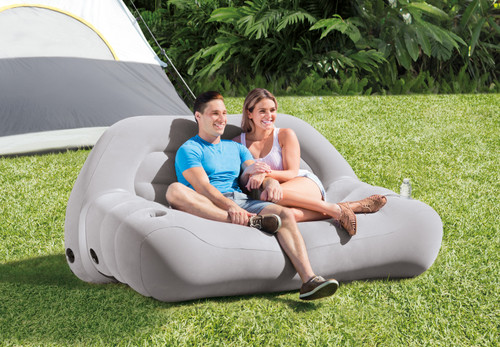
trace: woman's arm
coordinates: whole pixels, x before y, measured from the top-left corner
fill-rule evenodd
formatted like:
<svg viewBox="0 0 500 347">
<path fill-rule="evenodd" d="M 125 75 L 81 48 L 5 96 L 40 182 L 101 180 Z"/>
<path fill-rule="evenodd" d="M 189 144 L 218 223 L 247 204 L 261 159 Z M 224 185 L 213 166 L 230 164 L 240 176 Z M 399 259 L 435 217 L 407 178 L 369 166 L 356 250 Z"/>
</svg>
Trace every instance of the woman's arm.
<svg viewBox="0 0 500 347">
<path fill-rule="evenodd" d="M 296 177 L 298 173 L 300 166 L 300 145 L 296 135 L 293 129 L 285 128 L 280 130 L 278 137 L 279 143 L 282 149 L 283 170 L 272 170 L 272 172 L 268 173 L 267 176 L 275 179 L 281 183 L 292 179 Z"/>
</svg>

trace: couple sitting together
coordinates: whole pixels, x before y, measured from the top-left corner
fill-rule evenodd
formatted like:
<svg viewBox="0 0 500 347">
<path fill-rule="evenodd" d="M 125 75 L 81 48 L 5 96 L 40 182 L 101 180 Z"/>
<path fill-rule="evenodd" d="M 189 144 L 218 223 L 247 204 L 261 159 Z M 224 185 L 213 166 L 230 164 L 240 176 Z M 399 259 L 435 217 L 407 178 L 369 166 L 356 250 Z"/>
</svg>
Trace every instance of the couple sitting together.
<svg viewBox="0 0 500 347">
<path fill-rule="evenodd" d="M 204 92 L 195 100 L 194 115 L 198 125 L 198 134 L 183 144 L 176 153 L 175 166 L 178 182 L 171 184 L 167 191 L 167 199 L 172 207 L 207 219 L 254 227 L 271 234 L 275 234 L 280 245 L 293 264 L 303 283 L 299 293 L 302 300 L 313 300 L 333 295 L 340 284 L 334 279 L 325 279 L 315 274 L 311 266 L 304 241 L 296 222 L 334 218 L 352 237 L 356 232 L 356 213 L 374 213 L 385 205 L 386 198 L 378 194 L 356 202 L 332 203 L 326 201 L 323 185 L 313 173 L 300 169 L 300 148 L 298 140 L 293 130 L 274 128 L 277 115 L 277 102 L 275 97 L 266 89 L 255 89 L 246 96 L 243 109 L 242 133 L 231 141 L 221 139 L 227 122 L 227 112 L 222 95 L 216 92 Z M 261 195 L 249 197 L 241 188 Z"/>
</svg>

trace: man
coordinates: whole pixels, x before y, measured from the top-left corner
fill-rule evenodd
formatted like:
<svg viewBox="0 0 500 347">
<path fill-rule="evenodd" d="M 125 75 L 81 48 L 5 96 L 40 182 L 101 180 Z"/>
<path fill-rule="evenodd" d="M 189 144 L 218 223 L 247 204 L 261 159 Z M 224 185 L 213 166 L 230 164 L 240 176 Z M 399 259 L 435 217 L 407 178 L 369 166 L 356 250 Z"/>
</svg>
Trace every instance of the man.
<svg viewBox="0 0 500 347">
<path fill-rule="evenodd" d="M 291 210 L 269 202 L 249 199 L 239 188 L 239 180 L 244 186 L 251 174 L 256 172 L 256 164 L 251 154 L 246 147 L 233 141 L 220 139 L 227 122 L 227 112 L 222 95 L 216 92 L 207 92 L 202 94 L 195 100 L 194 113 L 198 126 L 198 135 L 190 139 L 180 147 L 176 155 L 175 165 L 178 182 L 171 184 L 167 191 L 167 199 L 172 207 L 207 219 L 243 225 L 249 225 L 270 233 L 275 234 L 282 248 L 293 264 L 303 283 L 299 293 L 302 300 L 314 300 L 334 294 L 338 287 L 338 282 L 333 279 L 326 280 L 320 276 L 316 276 L 312 269 L 303 239 Z M 281 192 L 279 182 L 271 178 L 266 178 L 261 186 L 270 197 L 279 196 Z M 239 178 L 241 168 L 243 172 Z"/>
</svg>

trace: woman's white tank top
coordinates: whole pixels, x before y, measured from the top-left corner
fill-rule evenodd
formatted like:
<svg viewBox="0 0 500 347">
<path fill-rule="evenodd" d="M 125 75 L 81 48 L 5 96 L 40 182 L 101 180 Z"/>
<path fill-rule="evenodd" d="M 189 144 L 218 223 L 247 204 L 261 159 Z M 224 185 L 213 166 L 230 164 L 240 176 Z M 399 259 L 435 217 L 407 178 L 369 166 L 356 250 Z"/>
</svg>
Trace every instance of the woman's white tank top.
<svg viewBox="0 0 500 347">
<path fill-rule="evenodd" d="M 262 158 L 257 158 L 254 160 L 264 162 L 269 165 L 272 170 L 284 170 L 283 166 L 282 151 L 281 147 L 278 140 L 279 128 L 275 128 L 273 135 L 273 145 L 270 152 L 266 156 Z M 321 182 L 318 177 L 311 172 L 307 170 L 303 169 L 299 169 L 297 177 L 306 177 L 314 181 L 318 186 L 321 192 L 323 200 L 327 201 L 326 200 L 326 193 L 324 188 Z M 246 147 L 246 138 L 245 133 L 241 133 L 240 138 L 240 143 Z"/>
<path fill-rule="evenodd" d="M 278 140 L 279 128 L 275 128 L 273 131 L 273 145 L 270 152 L 266 156 L 262 158 L 256 158 L 256 161 L 261 161 L 269 165 L 272 170 L 283 170 L 282 150 Z M 241 133 L 240 140 L 241 144 L 246 145 L 246 138 L 245 133 Z"/>
</svg>

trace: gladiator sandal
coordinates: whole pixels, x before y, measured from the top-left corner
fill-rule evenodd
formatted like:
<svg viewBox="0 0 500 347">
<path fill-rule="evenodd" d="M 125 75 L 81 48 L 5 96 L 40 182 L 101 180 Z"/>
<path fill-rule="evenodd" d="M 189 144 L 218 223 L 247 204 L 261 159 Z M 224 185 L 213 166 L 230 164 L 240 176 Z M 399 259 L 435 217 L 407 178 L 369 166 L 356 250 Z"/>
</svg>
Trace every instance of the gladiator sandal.
<svg viewBox="0 0 500 347">
<path fill-rule="evenodd" d="M 382 195 L 373 195 L 364 199 L 353 202 L 346 202 L 338 203 L 339 206 L 351 207 L 351 205 L 355 204 L 359 204 L 360 208 L 355 208 L 352 210 L 356 213 L 374 213 L 380 210 L 387 202 L 387 198 Z"/>
<path fill-rule="evenodd" d="M 338 204 L 341 210 L 341 215 L 339 219 L 339 220 L 341 227 L 345 229 L 348 233 L 351 236 L 355 235 L 357 231 L 357 220 L 356 216 L 352 210 L 348 205 L 342 205 Z"/>
</svg>

